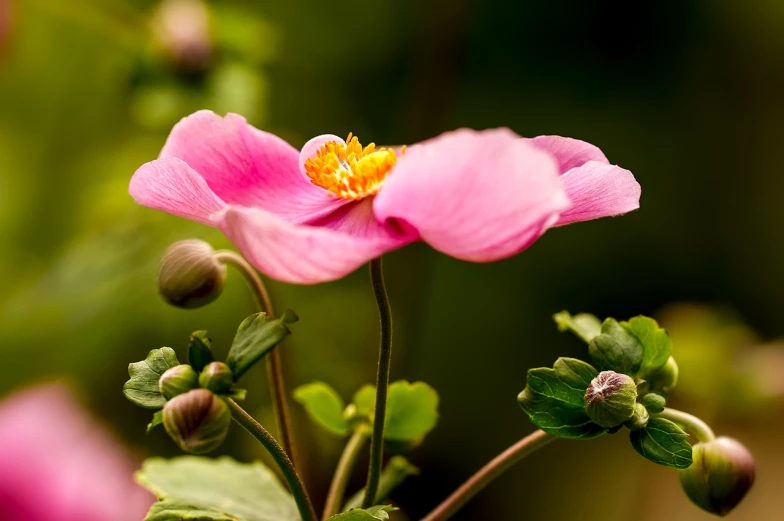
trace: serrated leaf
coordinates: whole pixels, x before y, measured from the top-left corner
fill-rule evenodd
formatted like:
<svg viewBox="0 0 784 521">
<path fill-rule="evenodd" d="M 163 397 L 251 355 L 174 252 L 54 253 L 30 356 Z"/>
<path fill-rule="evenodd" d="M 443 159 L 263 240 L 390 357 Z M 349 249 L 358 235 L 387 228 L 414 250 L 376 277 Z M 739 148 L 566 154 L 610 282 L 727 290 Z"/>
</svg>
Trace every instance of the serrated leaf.
<svg viewBox="0 0 784 521">
<path fill-rule="evenodd" d="M 689 435 L 673 422 L 663 418 L 651 418 L 645 428 L 631 432 L 630 439 L 633 447 L 641 455 L 652 462 L 662 465 L 679 469 L 688 468 L 692 462 L 692 446 L 687 442 Z"/>
<path fill-rule="evenodd" d="M 411 442 L 419 440 L 434 428 L 438 420 L 438 406 L 439 398 L 437 392 L 430 386 L 423 382 L 410 383 L 404 380 L 391 383 L 388 390 L 384 439 L 390 441 Z M 375 409 L 375 386 L 365 385 L 355 394 L 354 401 L 358 412 L 369 416 L 373 414 Z"/>
<path fill-rule="evenodd" d="M 601 334 L 592 339 L 589 345 L 589 354 L 600 370 L 609 370 L 633 376 L 637 374 L 642 364 L 643 358 L 643 347 L 637 337 L 631 334 L 614 319 L 608 317 L 602 325 Z"/>
<path fill-rule="evenodd" d="M 154 427 L 163 423 L 163 409 L 155 412 L 151 421 L 148 425 L 146 431 L 148 435 Z"/>
<path fill-rule="evenodd" d="M 643 347 L 643 356 L 639 375 L 644 378 L 648 373 L 661 367 L 666 363 L 671 354 L 672 348 L 672 342 L 666 330 L 660 327 L 654 319 L 642 316 L 631 318 L 628 322 L 621 322 L 621 326 L 637 338 Z"/>
<path fill-rule="evenodd" d="M 596 316 L 585 313 L 581 313 L 573 316 L 565 310 L 552 316 L 558 327 L 559 331 L 563 332 L 568 330 L 572 332 L 587 343 L 600 334 L 602 325 L 601 321 Z"/>
<path fill-rule="evenodd" d="M 533 423 L 539 428 L 552 435 L 565 438 L 586 439 L 596 437 L 605 433 L 606 429 L 592 422 L 585 411 L 585 393 L 592 380 L 599 374 L 592 366 L 580 360 L 569 358 L 559 358 L 555 363 L 553 368 L 536 368 L 528 371 L 526 388 L 518 395 L 518 401 Z"/>
<path fill-rule="evenodd" d="M 199 374 L 207 365 L 215 360 L 211 348 L 211 340 L 208 336 L 208 331 L 204 330 L 200 330 L 191 334 L 188 350 L 188 362 L 194 369 Z"/>
<path fill-rule="evenodd" d="M 320 382 L 315 382 L 295 388 L 294 399 L 303 406 L 312 420 L 330 432 L 338 436 L 346 436 L 349 431 L 349 425 L 343 414 L 345 406 L 344 402 L 338 393 L 326 383 Z"/>
<path fill-rule="evenodd" d="M 176 354 L 173 349 L 166 347 L 158 349 L 151 350 L 144 361 L 129 364 L 128 370 L 130 379 L 123 385 L 123 393 L 128 400 L 141 407 L 152 409 L 161 409 L 167 401 L 159 391 L 159 379 L 166 370 L 179 364 Z"/>
<path fill-rule="evenodd" d="M 263 313 L 257 313 L 246 318 L 239 326 L 225 363 L 232 369 L 235 379 L 239 379 L 247 370 L 283 340 L 290 332 L 288 325 L 297 321 L 298 317 L 290 310 L 284 313 L 280 318 L 272 318 Z"/>
<path fill-rule="evenodd" d="M 387 521 L 389 518 L 388 512 L 396 510 L 394 507 L 388 505 L 386 506 L 374 506 L 367 509 L 362 509 L 358 508 L 350 510 L 346 512 L 329 517 L 328 520 L 335 521 Z"/>
<path fill-rule="evenodd" d="M 160 458 L 147 459 L 135 477 L 138 482 L 158 496 L 159 500 L 151 509 L 145 521 L 165 521 L 181 519 L 201 519 L 213 521 L 299 521 L 300 517 L 293 498 L 282 486 L 272 472 L 259 462 L 249 464 L 237 462 L 227 456 L 216 459 L 191 456 L 183 456 L 168 460 Z"/>
</svg>

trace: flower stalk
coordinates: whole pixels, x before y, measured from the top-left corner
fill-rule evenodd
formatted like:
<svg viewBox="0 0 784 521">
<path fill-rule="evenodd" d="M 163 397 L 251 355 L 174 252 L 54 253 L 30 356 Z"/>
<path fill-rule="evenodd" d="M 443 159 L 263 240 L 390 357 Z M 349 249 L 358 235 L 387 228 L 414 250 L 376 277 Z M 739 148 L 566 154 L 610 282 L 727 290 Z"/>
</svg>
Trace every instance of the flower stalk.
<svg viewBox="0 0 784 521">
<path fill-rule="evenodd" d="M 346 445 L 338 463 L 333 479 L 330 486 L 322 517 L 325 520 L 341 511 L 341 506 L 345 492 L 357 459 L 370 435 L 370 430 L 369 426 L 361 425 L 353 434 Z"/>
<path fill-rule="evenodd" d="M 711 442 L 717 438 L 711 428 L 706 423 L 695 416 L 672 408 L 666 408 L 660 413 L 655 414 L 652 416 L 663 418 L 671 421 L 683 427 L 694 434 L 700 442 Z"/>
<path fill-rule="evenodd" d="M 392 317 L 390 304 L 386 290 L 383 274 L 382 258 L 378 257 L 369 263 L 371 281 L 379 311 L 381 335 L 376 384 L 376 396 L 374 420 L 370 451 L 370 459 L 367 482 L 363 504 L 363 509 L 372 506 L 377 494 L 381 470 L 383 451 L 383 441 L 386 413 L 386 407 L 390 373 L 392 342 Z"/>
</svg>

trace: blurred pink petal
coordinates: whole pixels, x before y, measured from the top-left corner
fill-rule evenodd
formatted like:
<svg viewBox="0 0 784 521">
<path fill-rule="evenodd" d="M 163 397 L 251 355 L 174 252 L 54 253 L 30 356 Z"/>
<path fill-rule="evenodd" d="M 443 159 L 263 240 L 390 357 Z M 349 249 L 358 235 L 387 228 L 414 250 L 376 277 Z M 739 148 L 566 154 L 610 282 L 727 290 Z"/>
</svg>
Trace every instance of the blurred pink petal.
<svg viewBox="0 0 784 521">
<path fill-rule="evenodd" d="M 51 384 L 27 389 L 7 397 L 0 404 L 0 520 L 5 521 L 141 521 L 154 500 L 150 494 L 134 483 L 132 477 L 137 465 L 124 451 L 121 445 L 81 408 L 69 390 L 64 385 Z"/>
</svg>

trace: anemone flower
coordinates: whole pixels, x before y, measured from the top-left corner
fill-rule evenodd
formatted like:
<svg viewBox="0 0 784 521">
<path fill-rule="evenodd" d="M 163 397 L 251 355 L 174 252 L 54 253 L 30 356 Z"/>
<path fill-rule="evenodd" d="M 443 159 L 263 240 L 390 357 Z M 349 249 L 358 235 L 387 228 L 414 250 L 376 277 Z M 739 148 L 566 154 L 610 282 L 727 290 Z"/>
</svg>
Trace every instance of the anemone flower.
<svg viewBox="0 0 784 521">
<path fill-rule="evenodd" d="M 379 255 L 420 239 L 449 256 L 469 261 L 487 262 L 509 257 L 528 247 L 550 227 L 629 212 L 639 207 L 640 186 L 629 171 L 610 164 L 599 148 L 578 140 L 552 136 L 524 139 L 507 129 L 453 131 L 403 149 L 362 146 L 356 137 L 318 136 L 307 142 L 300 152 L 280 138 L 250 126 L 243 117 L 229 113 L 224 119 L 207 110 L 185 117 L 173 129 L 158 159 L 141 166 L 130 181 L 130 193 L 138 203 L 219 228 L 259 270 L 280 281 L 309 284 L 338 279 Z"/>
<path fill-rule="evenodd" d="M 4 521 L 138 521 L 144 517 L 154 498 L 131 480 L 135 465 L 116 441 L 78 405 L 67 388 L 59 384 L 49 384 L 18 392 L 0 402 L 0 518 Z"/>
</svg>

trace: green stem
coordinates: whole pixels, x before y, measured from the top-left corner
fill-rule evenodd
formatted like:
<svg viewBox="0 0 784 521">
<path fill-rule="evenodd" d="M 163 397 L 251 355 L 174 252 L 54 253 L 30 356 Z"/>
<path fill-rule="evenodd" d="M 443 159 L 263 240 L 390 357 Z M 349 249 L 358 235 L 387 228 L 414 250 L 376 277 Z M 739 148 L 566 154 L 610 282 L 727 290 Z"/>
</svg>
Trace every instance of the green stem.
<svg viewBox="0 0 784 521">
<path fill-rule="evenodd" d="M 710 427 L 703 421 L 695 416 L 675 409 L 666 408 L 661 412 L 652 416 L 670 420 L 682 426 L 687 430 L 692 432 L 700 442 L 709 442 L 715 440 L 716 436 Z"/>
<path fill-rule="evenodd" d="M 420 521 L 445 521 L 453 515 L 472 498 L 492 481 L 499 476 L 506 470 L 525 457 L 555 439 L 555 438 L 539 430 L 522 439 L 492 460 L 476 473 L 443 502 Z"/>
<path fill-rule="evenodd" d="M 370 277 L 379 312 L 381 335 L 376 384 L 376 396 L 374 420 L 370 451 L 370 460 L 363 509 L 372 506 L 377 494 L 381 470 L 383 451 L 383 439 L 385 423 L 387 395 L 388 391 L 391 359 L 392 339 L 392 318 L 391 309 L 385 286 L 383 275 L 382 259 L 380 257 L 370 262 Z"/>
<path fill-rule="evenodd" d="M 362 424 L 353 434 L 349 440 L 339 460 L 328 494 L 322 517 L 322 519 L 326 519 L 340 512 L 345 491 L 353 469 L 361 450 L 370 436 L 370 428 Z"/>
<path fill-rule="evenodd" d="M 269 432 L 232 399 L 227 399 L 234 420 L 259 441 L 270 454 L 279 468 L 285 479 L 294 498 L 301 517 L 303 521 L 319 521 L 317 516 L 301 479 L 286 452 L 269 433 Z"/>
<path fill-rule="evenodd" d="M 294 441 L 292 425 L 286 397 L 286 388 L 283 374 L 282 365 L 279 349 L 275 347 L 265 357 L 274 412 L 283 447 L 292 461 L 296 461 Z M 259 308 L 270 317 L 275 316 L 269 294 L 263 282 L 256 271 L 241 255 L 229 250 L 216 251 L 215 257 L 218 261 L 235 267 L 241 272 L 251 286 Z"/>
<path fill-rule="evenodd" d="M 379 482 L 378 492 L 374 502 L 377 505 L 389 497 L 392 492 L 406 480 L 409 476 L 418 474 L 419 470 L 408 462 L 403 456 L 394 456 L 388 461 L 381 474 Z M 361 489 L 344 504 L 343 511 L 361 507 L 365 491 Z"/>
</svg>

